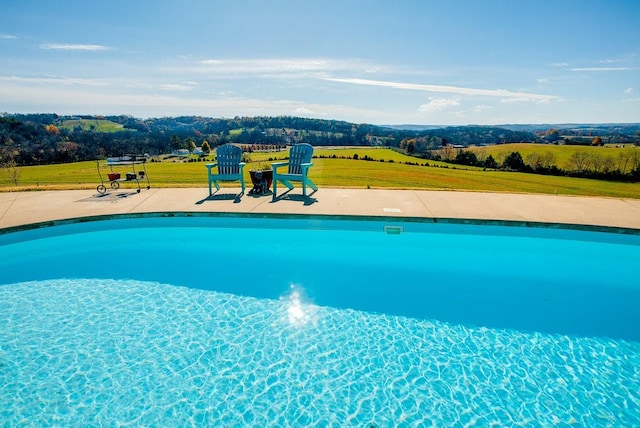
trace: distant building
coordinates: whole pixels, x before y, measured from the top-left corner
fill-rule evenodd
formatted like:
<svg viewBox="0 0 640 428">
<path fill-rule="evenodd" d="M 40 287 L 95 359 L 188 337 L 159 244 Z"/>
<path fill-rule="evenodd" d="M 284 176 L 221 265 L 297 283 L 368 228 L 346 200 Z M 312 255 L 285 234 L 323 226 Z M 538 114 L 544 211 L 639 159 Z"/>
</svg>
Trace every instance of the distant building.
<svg viewBox="0 0 640 428">
<path fill-rule="evenodd" d="M 185 149 L 177 149 L 179 150 L 174 150 L 171 154 L 171 156 L 185 157 L 189 156 L 190 153 L 189 150 Z"/>
</svg>

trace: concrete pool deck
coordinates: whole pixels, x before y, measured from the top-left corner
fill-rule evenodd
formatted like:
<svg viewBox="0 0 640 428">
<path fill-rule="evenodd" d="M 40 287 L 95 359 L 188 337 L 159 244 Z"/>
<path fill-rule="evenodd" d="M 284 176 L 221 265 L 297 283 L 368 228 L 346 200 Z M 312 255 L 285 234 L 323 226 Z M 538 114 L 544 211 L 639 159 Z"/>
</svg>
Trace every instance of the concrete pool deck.
<svg viewBox="0 0 640 428">
<path fill-rule="evenodd" d="M 137 193 L 129 188 L 100 195 L 94 190 L 60 190 L 25 192 L 0 192 L 0 229 L 35 223 L 79 217 L 157 212 L 209 212 L 230 213 L 370 216 L 470 219 L 617 227 L 640 230 L 640 199 L 492 193 L 452 191 L 323 188 L 306 198 L 302 197 L 301 190 L 297 188 L 273 202 L 271 196 L 254 197 L 247 194 L 238 201 L 235 197 L 236 188 L 224 188 L 212 197 L 208 197 L 207 187 L 195 188 L 154 188 Z"/>
</svg>

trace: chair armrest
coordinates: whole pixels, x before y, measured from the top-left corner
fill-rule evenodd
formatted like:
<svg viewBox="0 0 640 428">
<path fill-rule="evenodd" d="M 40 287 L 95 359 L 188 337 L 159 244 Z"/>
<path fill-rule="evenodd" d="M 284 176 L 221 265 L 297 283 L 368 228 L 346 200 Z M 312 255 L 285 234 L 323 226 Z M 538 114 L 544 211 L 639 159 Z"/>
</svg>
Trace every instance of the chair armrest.
<svg viewBox="0 0 640 428">
<path fill-rule="evenodd" d="M 212 168 L 217 166 L 217 163 L 207 163 L 209 164 L 205 164 L 205 165 L 207 168 L 210 174 Z"/>
<path fill-rule="evenodd" d="M 274 162 L 276 163 L 271 163 L 272 169 L 275 172 L 277 168 L 279 168 L 283 166 L 286 166 L 290 163 L 288 162 Z"/>
</svg>

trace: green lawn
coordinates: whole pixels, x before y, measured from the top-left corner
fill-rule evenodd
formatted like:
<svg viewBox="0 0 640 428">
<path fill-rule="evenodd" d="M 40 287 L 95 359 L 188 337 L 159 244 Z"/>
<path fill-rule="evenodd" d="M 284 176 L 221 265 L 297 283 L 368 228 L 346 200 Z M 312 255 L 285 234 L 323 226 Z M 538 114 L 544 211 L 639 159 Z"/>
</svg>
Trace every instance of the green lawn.
<svg viewBox="0 0 640 428">
<path fill-rule="evenodd" d="M 77 126 L 86 131 L 107 132 L 118 132 L 124 130 L 124 126 L 120 124 L 108 120 L 94 119 L 78 119 L 76 120 L 67 120 L 62 123 L 59 127 L 65 129 L 74 130 Z"/>
<path fill-rule="evenodd" d="M 425 166 L 426 161 L 407 156 L 389 149 L 366 148 L 329 149 L 318 148 L 315 152 L 314 164 L 309 174 L 316 184 L 322 187 L 383 188 L 398 189 L 435 189 L 580 195 L 619 197 L 640 199 L 640 183 L 624 183 L 565 177 L 559 177 L 501 171 L 483 170 L 479 168 L 461 167 L 430 161 L 429 166 Z M 100 182 L 96 161 L 67 164 L 25 167 L 20 168 L 19 186 L 14 186 L 5 172 L 0 170 L 0 191 L 75 188 L 95 188 Z M 147 162 L 146 168 L 152 187 L 207 187 L 206 162 L 184 162 L 174 158 L 156 162 Z M 244 172 L 248 183 L 250 165 L 262 160 L 284 159 L 288 151 L 267 153 L 253 153 Z M 105 180 L 110 169 L 101 160 L 100 169 Z M 117 172 L 125 173 L 129 168 L 114 167 Z M 371 161 L 361 160 L 366 156 L 375 160 Z M 358 154 L 359 160 L 348 159 Z M 404 162 L 419 163 L 419 165 L 409 165 Z"/>
</svg>

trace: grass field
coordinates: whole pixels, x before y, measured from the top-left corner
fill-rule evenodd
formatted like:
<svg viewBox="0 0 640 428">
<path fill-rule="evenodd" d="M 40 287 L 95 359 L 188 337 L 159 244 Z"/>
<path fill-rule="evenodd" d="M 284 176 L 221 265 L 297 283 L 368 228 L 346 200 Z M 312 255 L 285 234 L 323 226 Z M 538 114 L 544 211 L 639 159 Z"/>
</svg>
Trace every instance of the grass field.
<svg viewBox="0 0 640 428">
<path fill-rule="evenodd" d="M 551 153 L 555 160 L 555 165 L 562 169 L 571 170 L 573 167 L 570 160 L 571 156 L 577 152 L 584 152 L 604 158 L 608 157 L 616 164 L 621 155 L 637 153 L 640 157 L 640 147 L 636 147 L 630 146 L 623 148 L 608 145 L 604 146 L 551 145 L 543 144 L 530 144 L 520 143 L 514 144 L 498 145 L 472 148 L 471 150 L 484 159 L 485 156 L 491 155 L 500 163 L 509 154 L 515 151 L 519 152 L 527 164 L 528 157 L 532 154 L 543 155 L 547 153 Z"/>
<path fill-rule="evenodd" d="M 67 120 L 63 122 L 59 127 L 65 129 L 73 130 L 78 127 L 85 131 L 108 132 L 118 132 L 124 130 L 124 126 L 120 124 L 108 120 L 84 119 L 79 119 L 75 120 Z"/>
<path fill-rule="evenodd" d="M 311 178 L 321 187 L 342 187 L 365 188 L 460 190 L 479 191 L 603 196 L 640 199 L 640 183 L 625 183 L 596 180 L 488 170 L 470 167 L 457 167 L 440 162 L 426 161 L 407 156 L 389 149 L 375 148 L 357 148 L 331 149 L 317 148 L 314 153 L 314 165 L 310 171 Z M 99 185 L 98 164 L 104 180 L 111 169 L 102 162 L 89 161 L 67 164 L 25 167 L 20 168 L 19 185 L 14 186 L 7 175 L 0 171 L 0 191 L 62 189 L 91 189 Z M 155 162 L 147 162 L 146 168 L 152 187 L 207 187 L 206 162 L 184 162 L 174 158 Z M 249 168 L 258 162 L 286 158 L 287 151 L 266 153 L 253 153 L 245 171 L 246 179 L 249 184 Z M 130 168 L 114 167 L 114 171 L 124 173 Z M 504 146 L 497 146 L 504 150 L 516 151 L 520 149 Z M 560 146 L 543 146 L 547 149 L 554 149 Z M 362 160 L 366 155 L 371 161 Z M 357 153 L 359 160 L 352 159 Z M 420 164 L 410 166 L 407 162 Z"/>
</svg>

